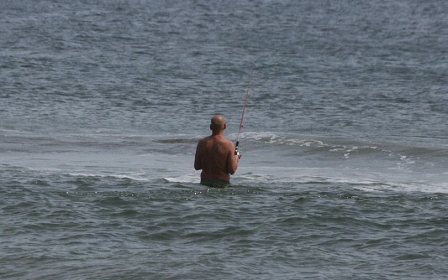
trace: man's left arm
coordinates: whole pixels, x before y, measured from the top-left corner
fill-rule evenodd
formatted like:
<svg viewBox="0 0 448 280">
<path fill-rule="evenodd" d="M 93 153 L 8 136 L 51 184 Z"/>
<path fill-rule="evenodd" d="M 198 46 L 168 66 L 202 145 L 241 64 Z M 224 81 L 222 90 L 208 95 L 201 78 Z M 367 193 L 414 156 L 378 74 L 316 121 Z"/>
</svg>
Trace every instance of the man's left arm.
<svg viewBox="0 0 448 280">
<path fill-rule="evenodd" d="M 228 170 L 229 174 L 233 175 L 236 171 L 237 169 L 240 156 L 239 155 L 235 155 L 234 151 L 235 149 L 232 142 L 229 141 L 229 150 L 227 162 L 228 166 Z"/>
</svg>

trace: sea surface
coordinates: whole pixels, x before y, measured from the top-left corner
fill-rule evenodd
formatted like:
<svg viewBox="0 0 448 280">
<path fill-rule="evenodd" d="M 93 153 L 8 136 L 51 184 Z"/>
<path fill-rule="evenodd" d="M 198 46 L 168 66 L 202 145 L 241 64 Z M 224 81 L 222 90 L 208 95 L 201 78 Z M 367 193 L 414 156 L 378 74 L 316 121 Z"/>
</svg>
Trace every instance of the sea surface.
<svg viewBox="0 0 448 280">
<path fill-rule="evenodd" d="M 252 0 L 207 1 L 203 0 L 0 0 L 0 279 L 400 279 L 448 279 L 448 0 L 339 0 Z M 224 114 L 228 126 L 224 135 L 234 142 L 239 138 L 242 157 L 228 189 L 208 188 L 199 184 L 200 172 L 192 168 L 197 141 L 210 134 L 209 123 L 213 114 Z M 241 134 L 239 128 L 246 93 L 249 92 Z"/>
</svg>

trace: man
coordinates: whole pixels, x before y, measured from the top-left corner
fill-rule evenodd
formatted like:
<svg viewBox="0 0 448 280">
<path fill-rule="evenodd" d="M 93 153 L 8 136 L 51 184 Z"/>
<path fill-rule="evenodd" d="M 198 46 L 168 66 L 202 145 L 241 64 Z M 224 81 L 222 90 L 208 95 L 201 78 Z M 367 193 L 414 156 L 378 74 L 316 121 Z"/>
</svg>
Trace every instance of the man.
<svg viewBox="0 0 448 280">
<path fill-rule="evenodd" d="M 225 187 L 229 186 L 230 175 L 232 175 L 236 172 L 239 160 L 241 156 L 235 154 L 235 148 L 232 142 L 224 137 L 224 131 L 226 127 L 225 119 L 219 115 L 215 115 L 211 120 L 210 128 L 212 132 L 211 136 L 206 137 L 200 140 L 197 146 L 194 165 L 196 170 L 202 170 L 201 175 L 201 184 L 211 187 Z"/>
</svg>

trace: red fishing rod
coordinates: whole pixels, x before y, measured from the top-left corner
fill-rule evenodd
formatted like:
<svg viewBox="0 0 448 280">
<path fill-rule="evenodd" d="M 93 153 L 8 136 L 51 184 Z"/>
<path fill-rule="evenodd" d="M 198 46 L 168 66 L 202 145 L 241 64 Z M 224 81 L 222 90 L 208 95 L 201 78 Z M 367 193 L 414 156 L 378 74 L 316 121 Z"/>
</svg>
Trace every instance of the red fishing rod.
<svg viewBox="0 0 448 280">
<path fill-rule="evenodd" d="M 243 122 L 244 118 L 245 110 L 247 106 L 247 101 L 249 96 L 251 83 L 252 77 L 253 67 L 252 67 L 249 80 L 248 87 L 246 93 L 245 99 L 243 107 L 242 114 L 240 122 L 239 130 L 235 147 L 235 155 L 239 155 L 239 142 L 240 136 L 243 126 Z"/>
</svg>

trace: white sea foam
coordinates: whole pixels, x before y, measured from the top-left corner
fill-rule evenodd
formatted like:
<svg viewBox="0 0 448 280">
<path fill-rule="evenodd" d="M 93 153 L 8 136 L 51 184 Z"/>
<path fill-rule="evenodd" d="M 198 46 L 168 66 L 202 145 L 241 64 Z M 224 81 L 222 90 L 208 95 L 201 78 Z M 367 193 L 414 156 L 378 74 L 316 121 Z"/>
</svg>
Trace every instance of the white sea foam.
<svg viewBox="0 0 448 280">
<path fill-rule="evenodd" d="M 165 177 L 164 180 L 171 183 L 200 183 L 200 180 L 197 174 L 185 174 L 187 175 L 183 175 L 176 177 Z"/>
</svg>

